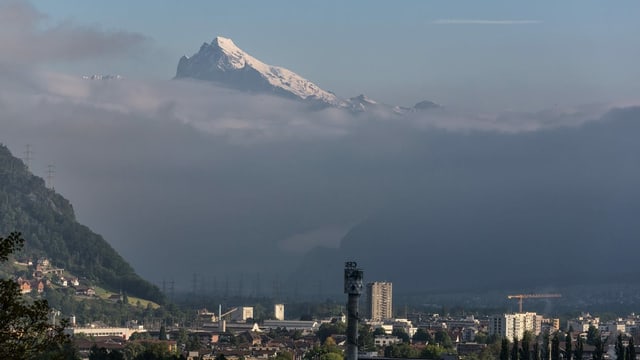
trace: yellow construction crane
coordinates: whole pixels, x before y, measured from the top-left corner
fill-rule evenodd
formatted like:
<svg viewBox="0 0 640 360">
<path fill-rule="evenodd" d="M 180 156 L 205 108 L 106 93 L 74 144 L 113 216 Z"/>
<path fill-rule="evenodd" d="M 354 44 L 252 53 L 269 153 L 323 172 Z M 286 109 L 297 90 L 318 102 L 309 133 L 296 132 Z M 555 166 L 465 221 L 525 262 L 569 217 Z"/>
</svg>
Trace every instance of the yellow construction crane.
<svg viewBox="0 0 640 360">
<path fill-rule="evenodd" d="M 519 305 L 519 312 L 522 313 L 523 311 L 523 299 L 528 298 L 559 298 L 563 296 L 560 294 L 517 294 L 515 295 L 508 295 L 507 298 L 510 299 L 518 299 Z"/>
</svg>

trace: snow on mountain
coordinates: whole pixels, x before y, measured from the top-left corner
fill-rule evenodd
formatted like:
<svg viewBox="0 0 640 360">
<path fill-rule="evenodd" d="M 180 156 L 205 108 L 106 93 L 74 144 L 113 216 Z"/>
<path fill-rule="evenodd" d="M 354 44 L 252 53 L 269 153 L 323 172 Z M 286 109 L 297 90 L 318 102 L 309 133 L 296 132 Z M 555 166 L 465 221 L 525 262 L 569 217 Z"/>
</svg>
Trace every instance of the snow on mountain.
<svg viewBox="0 0 640 360">
<path fill-rule="evenodd" d="M 266 64 L 242 50 L 230 39 L 218 36 L 210 43 L 203 43 L 198 52 L 190 57 L 184 56 L 179 61 L 176 73 L 176 78 L 189 78 L 215 82 L 222 85 L 244 91 L 272 93 L 294 99 L 310 101 L 315 105 L 337 107 L 357 113 L 369 112 L 386 113 L 400 115 L 412 112 L 438 107 L 438 105 L 429 101 L 424 101 L 411 108 L 387 105 L 373 100 L 363 95 L 356 96 L 345 100 L 338 97 L 331 92 L 324 90 L 317 85 L 288 69 Z"/>
<path fill-rule="evenodd" d="M 367 97 L 363 94 L 360 95 L 347 100 L 348 105 L 349 103 L 349 107 L 352 111 L 359 112 L 364 112 L 380 105 L 377 102 Z"/>
<path fill-rule="evenodd" d="M 200 48 L 199 52 L 190 57 L 183 56 L 179 62 L 175 78 L 191 78 L 218 82 L 227 86 L 247 91 L 272 92 L 289 97 L 305 100 L 311 100 L 333 106 L 344 106 L 343 101 L 334 94 L 324 90 L 312 82 L 289 70 L 281 67 L 266 64 L 245 52 L 235 45 L 231 39 L 217 36 L 210 44 L 204 43 Z"/>
</svg>

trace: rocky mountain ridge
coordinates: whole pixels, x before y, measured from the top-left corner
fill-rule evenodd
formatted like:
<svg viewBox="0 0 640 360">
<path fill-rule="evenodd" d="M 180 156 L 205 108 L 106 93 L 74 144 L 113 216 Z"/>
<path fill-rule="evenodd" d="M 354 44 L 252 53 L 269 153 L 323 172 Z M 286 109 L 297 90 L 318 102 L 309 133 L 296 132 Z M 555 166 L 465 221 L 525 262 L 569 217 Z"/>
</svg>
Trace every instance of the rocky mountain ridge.
<svg viewBox="0 0 640 360">
<path fill-rule="evenodd" d="M 325 107 L 335 107 L 355 112 L 366 112 L 372 110 L 380 110 L 389 111 L 396 114 L 432 109 L 440 106 L 430 101 L 422 101 L 412 108 L 388 105 L 373 100 L 361 95 L 347 99 L 342 99 L 332 92 L 323 89 L 311 81 L 286 68 L 266 64 L 241 49 L 230 39 L 218 36 L 210 43 L 203 43 L 198 52 L 189 57 L 184 56 L 179 60 L 175 78 L 180 79 L 187 78 L 214 82 L 220 85 L 244 91 L 273 94 L 289 98 L 308 102 Z"/>
</svg>

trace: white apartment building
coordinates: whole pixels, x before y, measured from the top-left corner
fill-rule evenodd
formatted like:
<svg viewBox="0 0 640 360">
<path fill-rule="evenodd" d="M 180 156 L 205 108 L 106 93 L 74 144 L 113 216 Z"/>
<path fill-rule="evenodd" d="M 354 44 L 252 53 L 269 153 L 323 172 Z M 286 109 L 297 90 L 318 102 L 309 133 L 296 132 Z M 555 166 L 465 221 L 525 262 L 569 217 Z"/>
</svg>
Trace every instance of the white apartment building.
<svg viewBox="0 0 640 360">
<path fill-rule="evenodd" d="M 285 312 L 284 304 L 274 304 L 274 316 L 275 320 L 280 320 L 280 321 L 284 320 L 285 316 L 284 310 Z"/>
<path fill-rule="evenodd" d="M 232 314 L 232 319 L 235 321 L 243 322 L 247 320 L 248 319 L 253 319 L 254 315 L 254 308 L 245 306 L 243 307 L 239 307 L 238 310 L 233 313 Z"/>
<path fill-rule="evenodd" d="M 589 327 L 589 326 L 593 326 L 599 329 L 600 321 L 599 317 L 593 317 L 589 314 L 585 314 L 575 319 L 568 319 L 567 330 L 571 329 L 578 332 L 587 332 Z"/>
<path fill-rule="evenodd" d="M 489 334 L 491 335 L 496 334 L 505 337 L 511 341 L 515 338 L 522 339 L 525 331 L 530 331 L 534 335 L 540 334 L 543 317 L 534 313 L 528 312 L 526 313 L 522 313 L 504 314 L 491 317 L 489 323 Z"/>
<path fill-rule="evenodd" d="M 378 321 L 393 318 L 392 295 L 392 282 L 373 282 L 366 285 L 366 308 L 367 314 L 371 320 Z"/>
</svg>

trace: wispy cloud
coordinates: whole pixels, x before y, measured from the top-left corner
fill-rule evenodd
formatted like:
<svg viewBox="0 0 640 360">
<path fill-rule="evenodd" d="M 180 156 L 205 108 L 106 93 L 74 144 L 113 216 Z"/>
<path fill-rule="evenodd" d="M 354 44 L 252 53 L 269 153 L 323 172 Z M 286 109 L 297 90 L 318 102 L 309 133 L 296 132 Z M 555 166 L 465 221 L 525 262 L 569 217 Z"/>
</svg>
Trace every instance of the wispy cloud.
<svg viewBox="0 0 640 360">
<path fill-rule="evenodd" d="M 443 25 L 517 25 L 534 24 L 538 24 L 543 21 L 537 20 L 499 20 L 477 19 L 440 19 L 433 21 L 434 24 Z"/>
<path fill-rule="evenodd" d="M 0 55 L 0 64 L 17 64 L 24 65 L 47 62 L 48 61 L 93 59 L 121 55 L 129 56 L 137 51 L 144 45 L 148 44 L 150 40 L 142 34 L 123 31 L 104 31 L 96 27 L 80 26 L 68 21 L 52 25 L 46 23 L 47 15 L 40 13 L 33 5 L 28 2 L 10 0 L 8 1 L 0 0 Z"/>
</svg>

